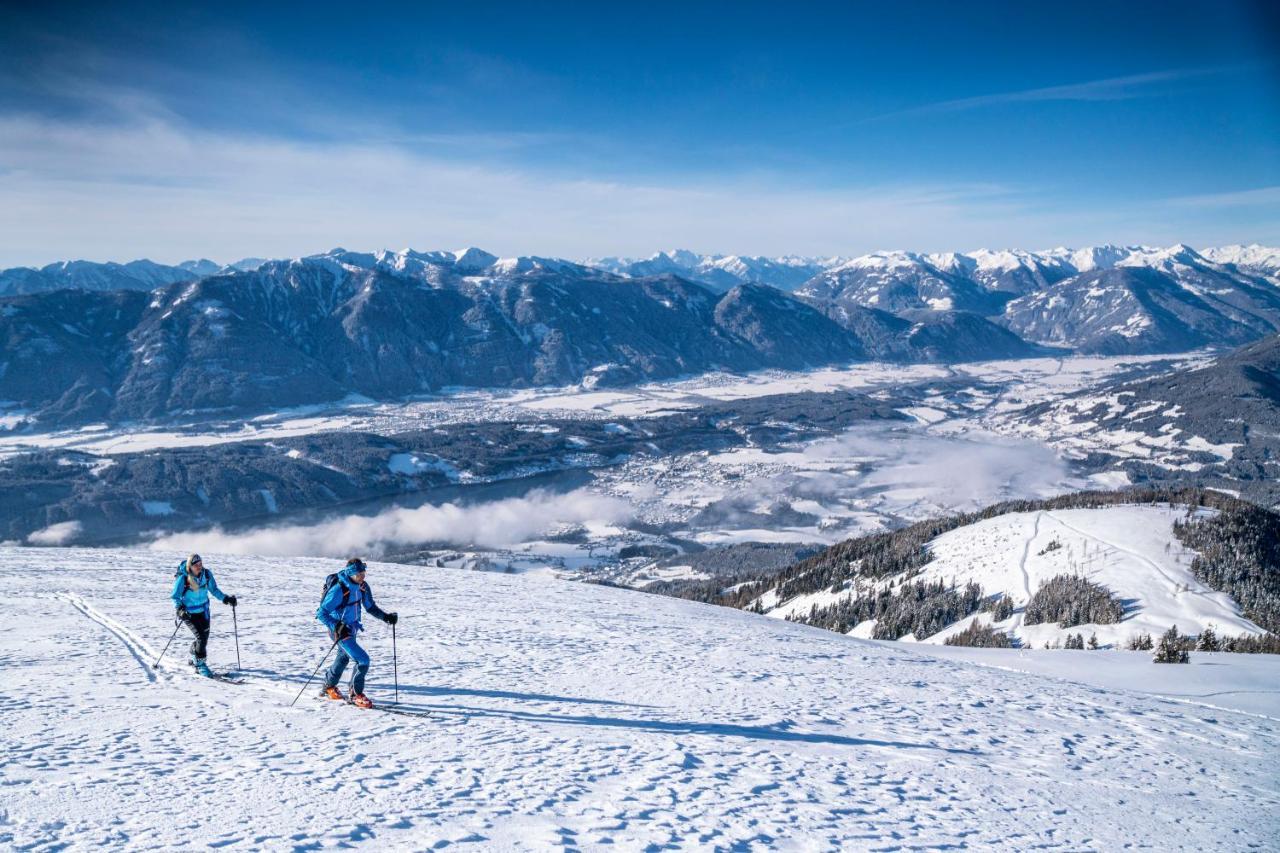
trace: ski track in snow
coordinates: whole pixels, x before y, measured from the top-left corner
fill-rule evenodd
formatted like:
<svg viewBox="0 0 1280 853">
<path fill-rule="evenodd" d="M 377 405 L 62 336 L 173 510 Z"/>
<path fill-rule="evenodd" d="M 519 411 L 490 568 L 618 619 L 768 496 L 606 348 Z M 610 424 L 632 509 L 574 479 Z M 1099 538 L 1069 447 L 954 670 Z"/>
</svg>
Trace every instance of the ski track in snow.
<svg viewBox="0 0 1280 853">
<path fill-rule="evenodd" d="M 1211 595 L 1213 591 L 1201 588 L 1180 591 L 1180 584 L 1165 571 L 1153 560 L 1133 549 L 1114 543 L 1082 529 L 1049 512 L 1049 514 L 1056 522 L 1070 530 L 1086 538 L 1099 543 L 1116 551 L 1129 555 L 1142 562 L 1151 568 L 1168 583 L 1171 594 L 1178 595 L 1183 591 L 1202 596 L 1207 594 Z"/>
<path fill-rule="evenodd" d="M 1032 545 L 1039 534 L 1040 526 L 1044 513 L 1039 511 L 1035 514 L 1032 532 L 1025 541 L 1019 564 L 1019 569 L 1021 573 L 1027 601 L 1032 597 L 1033 591 L 1031 585 L 1030 575 L 1027 569 L 1027 562 L 1029 558 Z M 1021 610 L 1016 615 L 1015 625 L 1021 625 L 1025 615 Z"/>
<path fill-rule="evenodd" d="M 4 726 L 0 728 L 0 848 L 166 850 L 188 846 L 309 850 L 366 843 L 380 848 L 614 849 L 1115 849 L 1129 843 L 1168 849 L 1273 849 L 1280 841 L 1280 787 L 1274 757 L 1280 750 L 1280 724 L 1275 720 L 948 660 L 739 612 L 615 589 L 525 577 L 374 563 L 368 578 L 382 607 L 407 615 L 398 627 L 400 707 L 428 718 L 368 712 L 314 698 L 318 685 L 287 707 L 329 644 L 313 616 L 322 578 L 336 565 L 319 560 L 205 556 L 224 590 L 238 595 L 245 685 L 225 685 L 185 674 L 189 633 L 180 630 L 158 673 L 150 667 L 174 629 L 167 594 L 175 555 L 127 551 L 0 548 L 0 601 L 11 620 L 0 640 Z M 370 618 L 361 640 L 374 659 L 367 692 L 379 703 L 392 700 L 390 631 Z M 235 665 L 230 612 L 215 602 L 209 663 L 220 672 Z"/>
</svg>

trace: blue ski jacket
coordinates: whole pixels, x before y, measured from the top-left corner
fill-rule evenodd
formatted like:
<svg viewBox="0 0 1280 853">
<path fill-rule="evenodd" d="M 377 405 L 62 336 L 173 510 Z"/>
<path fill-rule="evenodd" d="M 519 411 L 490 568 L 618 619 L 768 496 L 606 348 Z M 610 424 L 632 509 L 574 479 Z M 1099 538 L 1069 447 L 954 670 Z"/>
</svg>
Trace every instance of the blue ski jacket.
<svg viewBox="0 0 1280 853">
<path fill-rule="evenodd" d="M 207 612 L 209 608 L 208 601 L 211 592 L 219 601 L 225 602 L 227 597 L 218 587 L 212 571 L 205 567 L 199 576 L 190 576 L 185 559 L 180 565 L 171 594 L 175 607 L 182 607 L 189 613 L 195 614 Z M 197 587 L 193 590 L 186 580 L 191 577 Z"/>
<path fill-rule="evenodd" d="M 317 619 L 331 631 L 335 630 L 340 623 L 347 625 L 353 636 L 362 630 L 361 615 L 362 608 L 375 617 L 385 621 L 388 615 L 375 604 L 371 591 L 367 583 L 357 584 L 352 577 L 356 572 L 355 567 L 348 567 L 338 573 L 338 580 L 325 595 L 317 612 Z"/>
</svg>

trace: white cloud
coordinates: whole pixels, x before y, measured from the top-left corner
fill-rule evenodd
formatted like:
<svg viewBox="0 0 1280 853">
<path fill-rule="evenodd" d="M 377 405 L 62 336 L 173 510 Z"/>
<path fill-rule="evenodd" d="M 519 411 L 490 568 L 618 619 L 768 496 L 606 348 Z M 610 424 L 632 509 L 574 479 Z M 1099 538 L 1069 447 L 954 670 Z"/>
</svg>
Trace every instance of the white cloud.
<svg viewBox="0 0 1280 853">
<path fill-rule="evenodd" d="M 1262 206 L 1280 210 L 1280 186 L 1269 186 L 1232 192 L 1214 193 L 1179 197 L 1168 200 L 1170 204 L 1191 207 L 1235 208 L 1248 208 Z"/>
<path fill-rule="evenodd" d="M 30 534 L 27 538 L 28 543 L 32 545 L 51 546 L 59 546 L 73 539 L 80 534 L 82 527 L 81 523 L 77 521 L 69 521 L 54 524 Z"/>
<path fill-rule="evenodd" d="M 1153 96 L 1163 91 L 1167 84 L 1226 73 L 1236 69 L 1229 67 L 1214 67 L 1158 71 L 1124 76 L 1098 79 L 1070 84 L 1013 91 L 941 101 L 880 116 L 870 121 L 900 117 L 965 111 L 1008 104 L 1059 101 L 1114 101 Z"/>
<path fill-rule="evenodd" d="M 390 509 L 374 517 L 351 515 L 311 525 L 297 525 L 261 528 L 239 534 L 220 529 L 163 536 L 150 545 L 155 550 L 188 550 L 276 556 L 312 556 L 341 557 L 356 553 L 376 556 L 393 547 L 429 543 L 446 543 L 459 546 L 510 547 L 537 537 L 565 525 L 619 523 L 630 517 L 632 511 L 627 503 L 582 489 L 561 495 L 535 491 L 526 496 L 467 506 L 454 504 Z"/>
<path fill-rule="evenodd" d="M 807 189 L 748 180 L 740 183 L 650 183 L 569 178 L 419 154 L 408 146 L 363 142 L 308 142 L 199 131 L 147 112 L 127 122 L 91 123 L 12 116 L 0 118 L 0 264 L 36 264 L 69 257 L 118 260 L 147 257 L 172 263 L 189 257 L 298 256 L 341 245 L 356 248 L 450 248 L 477 243 L 501 254 L 551 254 L 572 257 L 609 254 L 649 254 L 656 246 L 693 245 L 716 251 L 846 253 L 891 247 L 930 248 L 1061 241 L 1009 192 L 989 185 L 886 186 L 857 189 Z"/>
<path fill-rule="evenodd" d="M 58 119 L 25 114 L 0 115 L 0 266 L 41 264 L 68 258 L 123 261 L 141 257 L 172 263 L 189 258 L 294 257 L 335 247 L 449 249 L 476 244 L 503 255 L 534 254 L 564 256 L 647 255 L 659 247 L 688 246 L 705 251 L 751 253 L 854 254 L 881 249 L 962 250 L 986 247 L 1136 243 L 1269 241 L 1275 229 L 1261 220 L 1248 228 L 1207 218 L 1193 205 L 1135 201 L 1074 211 L 1053 198 L 991 183 L 895 183 L 856 187 L 813 187 L 769 176 L 639 180 L 575 179 L 534 169 L 494 165 L 486 155 L 509 148 L 574 146 L 574 139 L 524 133 L 412 137 L 356 122 L 345 139 L 315 141 L 195 129 L 138 92 L 93 89 L 93 102 L 107 109 L 107 118 Z M 1161 73 L 938 104 L 945 110 L 983 101 L 1105 96 L 1152 83 Z M 1258 207 L 1276 204 L 1268 189 L 1246 200 Z"/>
</svg>

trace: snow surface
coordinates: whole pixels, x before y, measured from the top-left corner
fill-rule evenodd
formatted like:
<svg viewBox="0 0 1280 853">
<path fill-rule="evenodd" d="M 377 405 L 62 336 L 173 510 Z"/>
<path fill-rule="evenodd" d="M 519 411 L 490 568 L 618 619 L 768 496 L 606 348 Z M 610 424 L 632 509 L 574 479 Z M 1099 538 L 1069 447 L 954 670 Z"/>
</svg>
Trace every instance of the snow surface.
<svg viewBox="0 0 1280 853">
<path fill-rule="evenodd" d="M 986 595 L 1008 594 L 1018 609 L 1010 618 L 995 623 L 985 612 L 962 620 L 922 641 L 938 645 L 976 621 L 992 625 L 1036 647 L 1079 633 L 1096 635 L 1101 646 L 1122 646 L 1135 634 L 1148 633 L 1157 636 L 1175 623 L 1183 634 L 1196 634 L 1210 626 L 1220 635 L 1262 634 L 1262 629 L 1242 615 L 1239 606 L 1229 595 L 1209 589 L 1190 572 L 1194 552 L 1183 548 L 1171 530 L 1174 522 L 1185 517 L 1186 508 L 1163 506 L 1113 506 L 1099 509 L 1075 509 L 1004 514 L 947 532 L 929 543 L 932 559 L 912 581 L 979 584 Z M 1064 574 L 1076 574 L 1105 587 L 1125 604 L 1125 616 L 1118 624 L 1060 627 L 1055 623 L 1024 625 L 1022 609 L 1034 593 L 1050 578 Z M 908 579 L 903 574 L 870 584 L 866 589 L 824 590 L 794 598 L 768 612 L 778 618 L 807 613 L 813 605 L 822 607 Z"/>
<path fill-rule="evenodd" d="M 1114 650 L 1018 650 L 929 645 L 916 645 L 915 651 L 945 659 L 962 660 L 995 668 L 1030 673 L 1111 690 L 1134 691 L 1206 707 L 1252 714 L 1280 722 L 1280 658 L 1270 655 L 1192 652 L 1189 666 L 1154 666 L 1151 653 Z"/>
<path fill-rule="evenodd" d="M 1242 849 L 1280 844 L 1276 764 L 1280 722 L 1112 688 L 1089 687 L 928 656 L 915 647 L 867 642 L 740 612 L 609 588 L 486 573 L 373 564 L 369 578 L 381 604 L 404 615 L 397 629 L 401 708 L 430 712 L 427 718 L 362 711 L 306 697 L 287 706 L 329 644 L 311 612 L 329 561 L 205 557 L 225 590 L 239 594 L 240 648 L 248 684 L 233 686 L 196 679 L 180 666 L 185 637 L 175 642 L 160 672 L 149 668 L 172 631 L 165 594 L 175 555 L 123 551 L 0 548 L 0 594 L 13 629 L 0 635 L 6 706 L 0 779 L 5 793 L 0 846 L 20 849 L 324 848 L 368 843 L 380 849 L 424 849 L 455 844 L 478 850 L 567 848 L 814 849 L 992 848 L 1111 849 L 1134 843 L 1165 849 Z M 363 639 L 374 659 L 368 691 L 378 703 L 393 700 L 389 630 L 375 622 Z M 232 668 L 235 656 L 228 610 L 216 605 L 210 661 L 218 671 Z M 1247 676 L 1274 688 L 1277 659 Z M 1189 680 L 1208 668 L 1185 667 Z"/>
</svg>

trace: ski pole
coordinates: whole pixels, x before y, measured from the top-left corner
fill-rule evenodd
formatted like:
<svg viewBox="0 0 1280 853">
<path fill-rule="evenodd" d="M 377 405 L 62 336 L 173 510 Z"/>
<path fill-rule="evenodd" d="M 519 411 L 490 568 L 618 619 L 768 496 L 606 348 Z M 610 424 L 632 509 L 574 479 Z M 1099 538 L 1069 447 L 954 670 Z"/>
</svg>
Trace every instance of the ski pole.
<svg viewBox="0 0 1280 853">
<path fill-rule="evenodd" d="M 240 658 L 240 652 L 238 642 L 238 622 L 236 616 L 236 606 L 232 605 L 233 615 L 233 623 L 235 638 L 235 642 L 237 658 L 237 671 L 242 669 Z"/>
<path fill-rule="evenodd" d="M 309 677 L 300 692 L 291 703 L 289 707 L 292 707 L 301 696 L 307 687 L 324 664 L 328 657 L 336 647 L 340 641 L 336 639 L 333 644 L 322 659 L 320 663 Z"/>
<path fill-rule="evenodd" d="M 174 633 L 166 644 L 161 654 L 153 665 L 153 669 L 158 669 L 159 664 L 164 655 L 171 644 L 181 626 L 181 623 L 176 621 Z"/>
<path fill-rule="evenodd" d="M 396 627 L 394 621 L 391 626 L 393 633 L 393 674 L 395 682 L 395 704 L 398 704 L 398 669 L 396 647 Z"/>
</svg>

